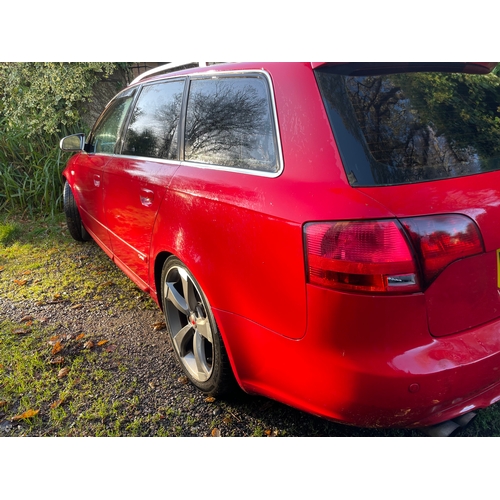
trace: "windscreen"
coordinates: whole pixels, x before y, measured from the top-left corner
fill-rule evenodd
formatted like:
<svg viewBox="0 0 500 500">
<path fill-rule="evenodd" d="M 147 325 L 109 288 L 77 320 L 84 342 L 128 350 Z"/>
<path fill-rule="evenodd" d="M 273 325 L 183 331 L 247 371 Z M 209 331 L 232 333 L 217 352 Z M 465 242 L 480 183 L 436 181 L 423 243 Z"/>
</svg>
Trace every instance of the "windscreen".
<svg viewBox="0 0 500 500">
<path fill-rule="evenodd" d="M 500 78 L 493 74 L 483 75 L 422 70 L 398 73 L 393 67 L 379 73 L 371 67 L 364 75 L 361 65 L 354 71 L 337 66 L 331 67 L 325 66 L 315 70 L 317 80 L 349 181 L 354 186 L 388 185 L 418 182 L 469 175 L 500 169 Z"/>
</svg>

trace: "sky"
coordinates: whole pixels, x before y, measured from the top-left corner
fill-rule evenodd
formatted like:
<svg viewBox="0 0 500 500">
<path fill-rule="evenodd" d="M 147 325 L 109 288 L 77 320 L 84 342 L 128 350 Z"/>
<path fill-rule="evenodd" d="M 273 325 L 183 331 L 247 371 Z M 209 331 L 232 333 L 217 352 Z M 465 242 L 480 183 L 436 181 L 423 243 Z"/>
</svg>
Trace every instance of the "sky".
<svg viewBox="0 0 500 500">
<path fill-rule="evenodd" d="M 274 2 L 270 0 L 253 0 L 247 4 L 220 0 L 158 3 L 147 0 L 132 5 L 90 0 L 82 4 L 69 4 L 60 0 L 49 0 L 29 4 L 10 2 L 2 8 L 2 26 L 0 30 L 0 61 L 144 61 L 200 60 L 239 61 L 249 60 L 280 61 L 321 61 L 325 60 L 354 61 L 442 61 L 498 59 L 499 52 L 495 22 L 491 27 L 487 22 L 491 7 L 485 0 L 476 0 L 472 5 L 428 0 L 404 3 L 394 0 L 380 0 L 376 2 L 339 2 L 312 0 L 305 2 Z"/>
</svg>

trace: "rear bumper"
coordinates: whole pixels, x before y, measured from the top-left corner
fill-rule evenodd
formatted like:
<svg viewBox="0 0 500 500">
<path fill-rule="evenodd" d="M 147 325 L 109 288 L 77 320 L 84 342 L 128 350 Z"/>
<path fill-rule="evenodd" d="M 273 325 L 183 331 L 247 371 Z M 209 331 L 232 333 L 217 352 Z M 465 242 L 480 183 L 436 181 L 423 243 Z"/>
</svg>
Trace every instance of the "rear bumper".
<svg viewBox="0 0 500 500">
<path fill-rule="evenodd" d="M 487 407 L 500 399 L 500 321 L 495 321 L 463 333 L 437 338 L 429 336 L 425 313 L 425 300 L 422 294 L 405 297 L 355 297 L 308 286 L 308 331 L 301 340 L 290 340 L 245 319 L 222 311 L 214 311 L 225 340 L 237 377 L 244 390 L 266 396 L 319 416 L 348 424 L 366 427 L 415 427 L 433 425 L 476 409 Z"/>
</svg>

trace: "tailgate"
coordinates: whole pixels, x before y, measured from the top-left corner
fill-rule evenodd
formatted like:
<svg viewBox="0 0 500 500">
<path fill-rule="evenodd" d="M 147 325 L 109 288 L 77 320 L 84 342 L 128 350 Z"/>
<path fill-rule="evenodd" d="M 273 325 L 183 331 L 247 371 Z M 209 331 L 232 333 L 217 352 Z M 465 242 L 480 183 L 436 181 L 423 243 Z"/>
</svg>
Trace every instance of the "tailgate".
<svg viewBox="0 0 500 500">
<path fill-rule="evenodd" d="M 381 187 L 357 188 L 382 204 L 396 216 L 402 218 L 454 213 L 466 215 L 477 224 L 484 242 L 485 253 L 457 260 L 446 267 L 425 291 L 429 328 L 432 335 L 441 336 L 456 333 L 492 321 L 500 316 L 499 264 L 498 249 L 500 249 L 500 172 L 492 172 L 470 176 L 415 184 Z"/>
</svg>

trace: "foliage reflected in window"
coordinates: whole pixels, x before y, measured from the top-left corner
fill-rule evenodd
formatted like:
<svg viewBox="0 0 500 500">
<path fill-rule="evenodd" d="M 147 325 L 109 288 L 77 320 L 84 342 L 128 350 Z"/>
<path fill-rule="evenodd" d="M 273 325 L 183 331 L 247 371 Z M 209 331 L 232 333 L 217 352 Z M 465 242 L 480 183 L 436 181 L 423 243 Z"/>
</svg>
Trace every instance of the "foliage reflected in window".
<svg viewBox="0 0 500 500">
<path fill-rule="evenodd" d="M 263 79 L 256 77 L 230 77 L 194 80 L 191 83 L 187 111 L 185 146 L 185 159 L 189 161 L 256 170 L 276 172 L 279 168 L 276 151 L 276 142 L 272 123 L 272 117 L 266 83 Z"/>
<path fill-rule="evenodd" d="M 467 175 L 484 171 L 500 169 L 500 79 L 494 75 L 472 75 L 453 73 L 407 73 L 378 76 L 346 76 L 317 71 L 318 81 L 345 165 L 351 183 L 360 185 L 405 183 Z"/>
<path fill-rule="evenodd" d="M 140 95 L 129 125 L 122 154 L 167 159 L 177 159 L 178 143 L 177 133 L 184 85 L 183 80 L 145 86 Z"/>
<path fill-rule="evenodd" d="M 113 154 L 122 124 L 132 101 L 133 95 L 130 91 L 115 100 L 106 111 L 102 120 L 100 120 L 92 134 L 90 144 L 92 152 L 101 153 Z"/>
</svg>

